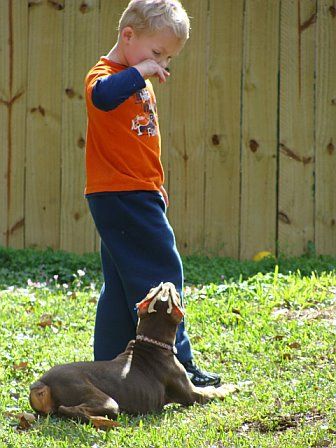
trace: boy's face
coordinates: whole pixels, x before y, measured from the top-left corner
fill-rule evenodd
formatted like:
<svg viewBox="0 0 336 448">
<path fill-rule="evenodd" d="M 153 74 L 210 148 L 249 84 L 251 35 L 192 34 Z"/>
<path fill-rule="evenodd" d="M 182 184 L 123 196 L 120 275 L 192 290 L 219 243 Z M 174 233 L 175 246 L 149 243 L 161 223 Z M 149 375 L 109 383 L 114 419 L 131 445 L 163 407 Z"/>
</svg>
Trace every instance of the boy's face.
<svg viewBox="0 0 336 448">
<path fill-rule="evenodd" d="M 170 28 L 166 27 L 159 31 L 149 34 L 144 32 L 139 34 L 134 31 L 131 27 L 126 27 L 121 32 L 121 38 L 124 44 L 124 54 L 126 61 L 129 66 L 133 66 L 145 60 L 150 59 L 155 60 L 158 64 L 164 68 L 168 66 L 171 59 L 179 54 L 184 45 L 184 41 L 176 37 L 176 36 Z"/>
</svg>

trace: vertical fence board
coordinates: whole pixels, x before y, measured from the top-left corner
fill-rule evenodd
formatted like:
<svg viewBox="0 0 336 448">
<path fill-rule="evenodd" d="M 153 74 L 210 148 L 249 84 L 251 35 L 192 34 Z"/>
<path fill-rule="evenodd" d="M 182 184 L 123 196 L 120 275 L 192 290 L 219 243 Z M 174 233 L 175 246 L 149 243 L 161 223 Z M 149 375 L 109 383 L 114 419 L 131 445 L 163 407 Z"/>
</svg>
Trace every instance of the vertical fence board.
<svg viewBox="0 0 336 448">
<path fill-rule="evenodd" d="M 98 57 L 98 41 L 91 36 L 97 36 L 99 28 L 98 24 L 99 0 L 91 1 L 84 9 L 82 0 L 77 0 L 66 3 L 64 23 L 63 81 L 62 90 L 63 99 L 62 120 L 62 180 L 61 209 L 61 248 L 78 253 L 91 252 L 95 249 L 95 238 L 94 227 L 87 203 L 83 195 L 85 182 L 85 147 L 86 121 L 84 87 L 83 81 L 86 73 L 95 62 Z M 80 41 L 81 49 L 77 48 Z"/>
<path fill-rule="evenodd" d="M 1 66 L 0 91 L 0 127 L 1 141 L 0 168 L 3 185 L 1 189 L 1 203 L 0 244 L 21 249 L 24 245 L 24 200 L 25 144 L 26 97 L 27 39 L 27 5 L 23 9 L 22 2 L 9 0 L 2 4 L 1 22 L 0 41 Z"/>
<path fill-rule="evenodd" d="M 209 254 L 223 255 L 237 258 L 239 254 L 239 232 L 231 230 L 239 228 L 240 176 L 240 125 L 242 50 L 242 31 L 244 8 L 244 1 L 218 0 L 210 0 L 210 29 L 209 46 L 207 108 L 206 156 L 205 209 L 205 248 Z"/>
<path fill-rule="evenodd" d="M 315 0 L 284 0 L 281 6 L 281 47 L 280 116 L 280 162 L 279 171 L 279 245 L 281 252 L 294 255 L 302 254 L 307 248 L 308 241 L 314 241 L 314 111 L 314 71 L 316 4 Z"/>
<path fill-rule="evenodd" d="M 171 80 L 171 143 L 169 159 L 170 173 L 169 187 L 171 202 L 169 215 L 177 236 L 178 246 L 185 254 L 204 250 L 204 173 L 205 169 L 204 150 L 206 97 L 206 68 L 207 60 L 206 56 L 207 36 L 207 2 L 189 0 L 182 2 L 192 19 L 192 35 L 185 48 L 177 59 L 174 68 L 174 76 Z"/>
<path fill-rule="evenodd" d="M 8 136 L 9 132 L 8 127 L 9 123 L 8 102 L 10 101 L 9 82 L 9 61 L 10 57 L 9 32 L 10 34 L 9 5 L 10 1 L 9 0 L 2 5 L 0 17 L 0 146 L 0 174 L 1 178 L 0 199 L 0 245 L 7 246 L 8 242 L 8 193 L 9 195 L 8 186 Z"/>
<path fill-rule="evenodd" d="M 315 221 L 316 225 L 316 249 L 319 254 L 336 254 L 336 15 L 335 2 L 331 0 L 322 0 L 318 2 L 317 43 L 317 65 L 316 88 L 316 209 Z"/>
<path fill-rule="evenodd" d="M 53 2 L 43 1 L 36 4 L 32 2 L 29 11 L 29 48 L 28 93 L 26 167 L 26 217 L 25 238 L 27 247 L 33 246 L 59 248 L 60 234 L 60 160 L 61 138 L 61 121 L 62 57 L 64 2 Z"/>
<path fill-rule="evenodd" d="M 240 258 L 250 258 L 255 253 L 262 250 L 269 250 L 273 252 L 275 248 L 276 198 L 277 132 L 278 80 L 277 73 L 278 69 L 279 1 L 260 0 L 256 1 L 248 0 L 246 4 L 245 19 L 245 36 L 243 90 L 242 154 L 241 207 Z"/>
<path fill-rule="evenodd" d="M 12 33 L 10 45 L 10 62 L 9 66 L 10 74 L 10 88 L 9 121 L 8 133 L 10 134 L 8 144 L 8 153 L 10 158 L 10 162 L 8 166 L 8 202 L 7 245 L 11 247 L 20 248 L 24 246 L 24 224 L 25 218 L 24 214 L 25 180 L 25 151 L 26 129 L 26 109 L 27 87 L 27 74 L 28 8 L 22 8 L 22 2 L 18 0 L 11 1 L 11 15 L 10 19 L 11 23 Z"/>
</svg>

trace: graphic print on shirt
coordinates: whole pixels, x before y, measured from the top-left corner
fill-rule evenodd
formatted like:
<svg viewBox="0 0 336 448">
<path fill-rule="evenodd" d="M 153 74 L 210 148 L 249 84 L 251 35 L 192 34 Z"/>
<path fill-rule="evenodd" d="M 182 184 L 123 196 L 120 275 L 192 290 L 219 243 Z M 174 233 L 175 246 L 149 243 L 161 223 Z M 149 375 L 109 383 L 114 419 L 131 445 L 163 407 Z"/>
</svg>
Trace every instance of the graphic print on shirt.
<svg viewBox="0 0 336 448">
<path fill-rule="evenodd" d="M 138 133 L 136 134 L 139 136 L 147 134 L 149 136 L 153 136 L 157 135 L 157 125 L 155 115 L 156 109 L 156 105 L 151 102 L 150 94 L 145 88 L 135 93 L 135 103 L 142 103 L 143 107 L 143 114 L 137 114 L 135 118 L 132 121 L 131 129 Z"/>
</svg>

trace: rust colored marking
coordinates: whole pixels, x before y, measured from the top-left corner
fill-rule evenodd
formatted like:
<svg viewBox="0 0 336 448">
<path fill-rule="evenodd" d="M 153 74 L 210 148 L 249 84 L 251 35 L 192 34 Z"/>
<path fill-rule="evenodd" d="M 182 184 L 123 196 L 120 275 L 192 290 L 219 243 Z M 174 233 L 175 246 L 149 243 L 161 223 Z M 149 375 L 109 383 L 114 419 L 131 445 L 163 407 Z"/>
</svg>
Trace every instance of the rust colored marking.
<svg viewBox="0 0 336 448">
<path fill-rule="evenodd" d="M 87 3 L 83 2 L 80 6 L 79 9 L 82 14 L 83 12 L 83 14 L 88 12 L 89 11 L 89 7 Z"/>
<path fill-rule="evenodd" d="M 75 212 L 74 214 L 74 218 L 77 222 L 80 218 L 80 213 L 79 212 Z"/>
<path fill-rule="evenodd" d="M 19 92 L 13 97 L 9 100 L 5 100 L 1 98 L 0 97 L 0 102 L 8 107 L 12 106 L 16 100 L 20 98 L 23 94 L 25 92 L 21 91 L 23 92 Z"/>
<path fill-rule="evenodd" d="M 333 98 L 331 101 L 332 106 L 333 105 L 336 105 L 336 98 Z"/>
<path fill-rule="evenodd" d="M 10 105 L 14 104 L 15 101 L 21 97 L 24 93 L 23 91 L 19 92 L 17 94 L 13 96 L 9 102 Z"/>
<path fill-rule="evenodd" d="M 330 155 L 332 155 L 334 153 L 335 149 L 335 147 L 332 141 L 332 138 L 329 144 L 328 143 L 327 150 Z"/>
<path fill-rule="evenodd" d="M 48 0 L 48 4 L 52 7 L 57 10 L 62 10 L 64 9 L 64 5 L 62 3 L 55 0 Z"/>
<path fill-rule="evenodd" d="M 185 151 L 183 155 L 183 159 L 186 163 L 188 161 L 189 157 Z"/>
<path fill-rule="evenodd" d="M 254 153 L 258 150 L 259 146 L 259 144 L 256 140 L 252 139 L 249 142 L 249 146 L 251 151 Z"/>
<path fill-rule="evenodd" d="M 81 136 L 80 136 L 77 141 L 77 146 L 82 149 L 85 147 L 85 139 Z"/>
<path fill-rule="evenodd" d="M 329 11 L 333 18 L 335 18 L 336 16 L 336 7 L 334 6 L 330 6 Z"/>
<path fill-rule="evenodd" d="M 300 31 L 301 33 L 305 31 L 308 28 L 315 23 L 316 23 L 317 15 L 316 13 L 313 13 L 312 16 L 301 25 L 300 26 Z"/>
<path fill-rule="evenodd" d="M 301 85 L 302 63 L 302 41 L 301 36 L 303 32 L 316 22 L 317 18 L 317 13 L 315 12 L 312 14 L 310 18 L 306 20 L 302 25 L 301 22 L 301 7 L 300 0 L 298 0 L 298 48 L 299 68 L 298 72 L 299 78 L 299 97 L 301 98 Z"/>
<path fill-rule="evenodd" d="M 302 157 L 302 163 L 305 165 L 310 163 L 314 161 L 314 157 Z"/>
<path fill-rule="evenodd" d="M 218 135 L 217 134 L 213 134 L 215 135 L 212 135 L 212 144 L 216 146 L 220 144 L 220 139 Z"/>
<path fill-rule="evenodd" d="M 279 210 L 278 215 L 279 220 L 285 224 L 291 224 L 290 220 L 287 214 L 281 211 L 280 212 Z"/>
<path fill-rule="evenodd" d="M 8 237 L 13 234 L 13 233 L 24 225 L 25 219 L 26 218 L 22 218 L 22 219 L 15 223 L 11 228 L 7 230 L 6 234 Z"/>
<path fill-rule="evenodd" d="M 32 108 L 31 107 L 30 112 L 33 113 L 37 111 L 43 116 L 45 116 L 45 109 L 40 105 L 37 107 Z"/>
<path fill-rule="evenodd" d="M 335 226 L 336 222 L 335 218 L 334 220 L 333 218 L 331 221 L 331 226 Z"/>
<path fill-rule="evenodd" d="M 297 155 L 294 151 L 284 145 L 285 144 L 280 143 L 280 149 L 282 153 L 290 158 L 299 162 L 301 162 L 305 165 L 313 161 L 315 159 L 312 157 L 301 157 Z"/>
<path fill-rule="evenodd" d="M 75 95 L 75 93 L 73 89 L 71 88 L 66 88 L 65 91 L 66 95 L 70 98 L 73 98 Z"/>
</svg>

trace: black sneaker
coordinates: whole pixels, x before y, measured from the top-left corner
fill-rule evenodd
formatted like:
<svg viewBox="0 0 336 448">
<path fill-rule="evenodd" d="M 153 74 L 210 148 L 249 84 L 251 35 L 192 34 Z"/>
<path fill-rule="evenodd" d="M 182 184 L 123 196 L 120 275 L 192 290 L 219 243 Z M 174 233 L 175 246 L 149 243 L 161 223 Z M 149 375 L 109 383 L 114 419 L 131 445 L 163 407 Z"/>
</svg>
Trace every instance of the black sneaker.
<svg viewBox="0 0 336 448">
<path fill-rule="evenodd" d="M 197 367 L 193 360 L 191 360 L 182 364 L 184 366 L 191 381 L 194 385 L 198 387 L 213 386 L 218 386 L 221 381 L 220 375 L 203 371 Z"/>
</svg>

